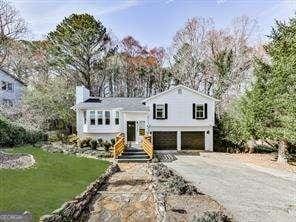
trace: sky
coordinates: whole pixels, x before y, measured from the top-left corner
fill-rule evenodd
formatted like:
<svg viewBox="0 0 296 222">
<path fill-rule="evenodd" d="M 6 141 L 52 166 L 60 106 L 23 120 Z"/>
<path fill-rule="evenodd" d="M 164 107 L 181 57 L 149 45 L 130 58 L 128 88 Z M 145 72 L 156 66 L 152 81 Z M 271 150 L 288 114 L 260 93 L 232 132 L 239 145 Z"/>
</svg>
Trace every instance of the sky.
<svg viewBox="0 0 296 222">
<path fill-rule="evenodd" d="M 195 17 L 210 17 L 214 19 L 217 28 L 223 28 L 229 26 L 234 17 L 245 15 L 252 17 L 258 21 L 259 29 L 258 34 L 262 41 L 266 41 L 275 19 L 285 21 L 290 17 L 294 16 L 296 11 L 296 0 L 124 0 L 23 0 L 9 0 L 19 11 L 21 15 L 28 24 L 29 32 L 26 38 L 35 40 L 44 39 L 47 33 L 55 29 L 56 25 L 60 23 L 64 18 L 74 13 L 87 13 L 91 14 L 101 21 L 107 29 L 111 31 L 120 39 L 130 34 L 141 43 L 149 47 L 169 46 L 175 33 L 184 26 L 185 22 L 190 18 Z"/>
</svg>

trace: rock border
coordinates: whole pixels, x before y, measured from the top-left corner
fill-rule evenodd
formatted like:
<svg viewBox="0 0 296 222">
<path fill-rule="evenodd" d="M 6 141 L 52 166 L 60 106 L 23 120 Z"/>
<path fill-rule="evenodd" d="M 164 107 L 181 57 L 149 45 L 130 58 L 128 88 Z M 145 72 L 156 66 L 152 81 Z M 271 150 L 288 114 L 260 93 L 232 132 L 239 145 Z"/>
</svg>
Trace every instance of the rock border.
<svg viewBox="0 0 296 222">
<path fill-rule="evenodd" d="M 160 222 L 167 221 L 167 212 L 168 212 L 166 199 L 167 195 L 174 194 L 178 196 L 189 195 L 189 196 L 204 195 L 208 196 L 200 191 L 195 185 L 190 182 L 186 180 L 173 169 L 169 167 L 162 163 L 154 163 L 149 165 L 148 169 L 150 174 L 152 175 L 153 180 L 152 193 L 154 197 L 154 201 L 156 206 L 155 212 L 156 212 L 157 221 Z M 193 220 L 194 221 L 206 221 L 229 222 L 234 221 L 232 215 L 229 211 L 225 209 L 225 212 L 210 212 L 208 211 L 204 212 L 202 216 Z M 177 184 L 177 188 L 174 190 L 171 186 L 172 185 L 175 187 Z M 167 189 L 163 186 L 169 186 L 169 190 Z M 167 182 L 173 182 L 172 184 L 168 184 Z M 214 200 L 216 202 L 223 207 L 221 204 Z"/>
<path fill-rule="evenodd" d="M 108 168 L 105 173 L 101 175 L 98 179 L 90 184 L 84 192 L 77 196 L 72 200 L 66 202 L 59 208 L 53 211 L 51 214 L 47 215 L 43 215 L 40 219 L 41 222 L 54 222 L 73 221 L 77 221 L 88 207 L 90 202 L 92 201 L 94 197 L 98 195 L 100 188 L 104 186 L 109 178 L 110 176 L 119 171 L 120 171 L 120 169 L 117 163 L 112 163 Z"/>
<path fill-rule="evenodd" d="M 26 169 L 32 167 L 36 162 L 32 154 L 20 153 L 15 154 L 11 153 L 7 153 L 2 151 L 0 151 L 0 156 L 1 154 L 13 157 L 15 157 L 15 159 L 8 160 L 7 162 L 0 162 L 0 169 Z"/>
</svg>

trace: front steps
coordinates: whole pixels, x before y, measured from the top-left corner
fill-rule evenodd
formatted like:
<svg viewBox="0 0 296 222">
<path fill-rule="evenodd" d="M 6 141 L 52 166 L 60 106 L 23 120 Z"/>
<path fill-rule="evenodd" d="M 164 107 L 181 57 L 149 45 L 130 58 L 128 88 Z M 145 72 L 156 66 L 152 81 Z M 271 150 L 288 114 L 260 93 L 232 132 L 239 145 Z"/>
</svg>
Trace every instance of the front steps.
<svg viewBox="0 0 296 222">
<path fill-rule="evenodd" d="M 128 148 L 118 157 L 117 161 L 120 163 L 125 162 L 148 162 L 150 159 L 148 155 L 142 150 L 144 149 L 134 148 Z"/>
</svg>

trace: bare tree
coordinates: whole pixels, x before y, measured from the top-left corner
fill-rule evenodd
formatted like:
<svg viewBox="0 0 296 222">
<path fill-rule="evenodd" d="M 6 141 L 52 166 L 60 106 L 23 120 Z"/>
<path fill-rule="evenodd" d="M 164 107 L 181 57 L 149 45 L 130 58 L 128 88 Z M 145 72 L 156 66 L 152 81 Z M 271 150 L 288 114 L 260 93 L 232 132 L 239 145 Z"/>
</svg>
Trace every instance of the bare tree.
<svg viewBox="0 0 296 222">
<path fill-rule="evenodd" d="M 171 64 L 171 69 L 176 82 L 184 84 L 201 92 L 212 95 L 221 100 L 218 106 L 218 114 L 224 111 L 232 100 L 241 93 L 250 82 L 252 70 L 251 62 L 253 57 L 256 52 L 256 48 L 252 46 L 252 38 L 256 36 L 257 26 L 257 22 L 249 17 L 243 16 L 234 19 L 230 27 L 220 30 L 216 29 L 212 19 L 196 18 L 190 19 L 185 25 L 185 27 L 178 31 L 174 37 L 171 49 L 173 60 Z"/>
<path fill-rule="evenodd" d="M 25 22 L 20 16 L 18 11 L 10 4 L 6 1 L 5 0 L 1 0 L 0 3 L 0 66 L 2 65 L 9 52 L 9 50 L 11 43 L 15 40 L 20 38 L 26 31 L 27 30 Z"/>
</svg>

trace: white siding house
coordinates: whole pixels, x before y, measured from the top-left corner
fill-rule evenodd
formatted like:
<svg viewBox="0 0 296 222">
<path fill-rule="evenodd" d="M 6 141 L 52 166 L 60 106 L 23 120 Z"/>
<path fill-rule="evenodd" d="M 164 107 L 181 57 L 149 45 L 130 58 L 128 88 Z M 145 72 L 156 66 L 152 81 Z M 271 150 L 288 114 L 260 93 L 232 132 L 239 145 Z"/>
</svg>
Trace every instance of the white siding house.
<svg viewBox="0 0 296 222">
<path fill-rule="evenodd" d="M 2 105 L 9 106 L 13 106 L 17 105 L 20 101 L 22 97 L 25 84 L 20 80 L 5 71 L 0 69 L 0 104 Z"/>
<path fill-rule="evenodd" d="M 155 150 L 200 150 L 204 149 L 209 151 L 213 151 L 213 132 L 215 108 L 216 99 L 200 93 L 185 86 L 180 85 L 149 98 L 93 98 L 89 96 L 89 91 L 84 87 L 77 87 L 76 92 L 76 105 L 73 107 L 77 114 L 77 131 L 79 136 L 90 136 L 108 139 L 114 138 L 119 133 L 125 133 L 127 141 L 136 146 L 140 143 L 143 135 L 148 133 L 152 135 L 152 140 Z"/>
</svg>

